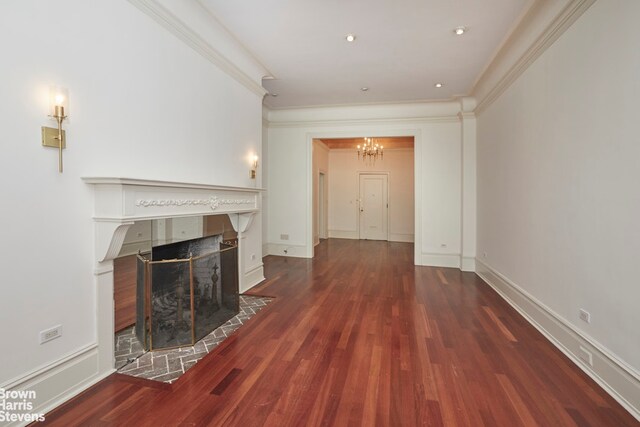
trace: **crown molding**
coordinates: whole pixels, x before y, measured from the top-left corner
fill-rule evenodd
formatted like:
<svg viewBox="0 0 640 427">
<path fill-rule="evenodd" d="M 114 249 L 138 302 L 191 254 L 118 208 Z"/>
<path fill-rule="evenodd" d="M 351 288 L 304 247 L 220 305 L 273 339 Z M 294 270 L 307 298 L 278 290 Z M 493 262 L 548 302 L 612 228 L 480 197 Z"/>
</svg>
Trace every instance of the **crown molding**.
<svg viewBox="0 0 640 427">
<path fill-rule="evenodd" d="M 257 95 L 263 97 L 267 92 L 261 85 L 248 74 L 230 60 L 200 35 L 193 30 L 177 16 L 165 7 L 157 0 L 127 0 L 133 5 L 162 26 L 221 70 L 238 82 Z"/>
<path fill-rule="evenodd" d="M 412 123 L 417 124 L 428 122 L 459 122 L 457 115 L 460 110 L 460 101 L 450 101 L 448 102 L 434 102 L 395 104 L 355 105 L 335 107 L 323 107 L 280 110 L 270 110 L 268 114 L 269 128 L 347 126 L 354 125 Z"/>
<path fill-rule="evenodd" d="M 540 0 L 529 10 L 516 30 L 510 41 L 503 46 L 487 69 L 478 80 L 474 86 L 472 93 L 478 101 L 476 113 L 480 113 L 499 98 L 501 94 L 575 22 L 596 0 L 567 0 L 565 5 L 550 21 L 548 16 L 549 10 L 559 5 L 555 1 L 547 0 Z M 524 39 L 531 38 L 531 33 L 539 33 L 532 43 L 518 56 L 516 52 L 522 49 L 522 45 L 528 42 Z M 509 59 L 515 56 L 515 60 Z"/>
<path fill-rule="evenodd" d="M 304 121 L 268 122 L 268 128 L 297 128 L 320 127 L 345 126 L 353 126 L 373 124 L 383 125 L 387 124 L 391 125 L 400 123 L 407 124 L 442 123 L 459 123 L 461 119 L 457 116 L 424 117 L 406 118 L 365 119 L 357 120 L 337 120 L 315 121 Z"/>
</svg>

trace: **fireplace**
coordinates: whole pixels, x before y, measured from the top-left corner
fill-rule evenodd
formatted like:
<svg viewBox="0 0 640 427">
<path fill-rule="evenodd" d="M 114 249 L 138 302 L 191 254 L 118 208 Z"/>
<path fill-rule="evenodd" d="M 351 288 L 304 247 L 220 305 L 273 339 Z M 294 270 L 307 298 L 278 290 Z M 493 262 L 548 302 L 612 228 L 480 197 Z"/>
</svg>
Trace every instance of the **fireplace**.
<svg viewBox="0 0 640 427">
<path fill-rule="evenodd" d="M 136 335 L 145 350 L 158 350 L 194 344 L 215 329 L 239 313 L 239 298 L 237 260 L 237 247 L 235 242 L 223 242 L 222 234 L 156 246 L 149 253 L 137 255 L 137 278 Z"/>
<path fill-rule="evenodd" d="M 253 221 L 260 209 L 260 194 L 263 190 L 258 188 L 218 186 L 217 185 L 112 177 L 93 177 L 82 179 L 92 187 L 95 196 L 93 217 L 95 225 L 95 289 L 97 301 L 97 344 L 93 350 L 97 356 L 97 372 L 101 375 L 106 375 L 114 371 L 115 362 L 114 353 L 113 259 L 118 256 L 128 230 L 136 221 L 153 220 L 222 214 L 228 215 L 232 226 L 237 235 L 237 247 L 238 281 L 240 293 L 264 280 L 262 264 L 254 254 L 259 253 L 261 246 L 261 227 L 252 227 Z"/>
</svg>

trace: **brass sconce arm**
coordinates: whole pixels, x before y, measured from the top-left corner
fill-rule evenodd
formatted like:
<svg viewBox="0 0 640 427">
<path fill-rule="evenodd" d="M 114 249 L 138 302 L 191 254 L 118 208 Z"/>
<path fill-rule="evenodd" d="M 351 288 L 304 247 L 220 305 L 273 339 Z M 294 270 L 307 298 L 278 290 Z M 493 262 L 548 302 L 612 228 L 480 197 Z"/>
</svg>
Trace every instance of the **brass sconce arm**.
<svg viewBox="0 0 640 427">
<path fill-rule="evenodd" d="M 63 139 L 62 122 L 66 117 L 64 114 L 64 106 L 56 106 L 56 111 L 55 118 L 57 122 L 57 126 L 58 134 L 57 138 L 58 142 L 58 148 L 59 172 L 62 173 L 63 171 L 63 156 L 62 152 L 63 148 Z"/>
</svg>

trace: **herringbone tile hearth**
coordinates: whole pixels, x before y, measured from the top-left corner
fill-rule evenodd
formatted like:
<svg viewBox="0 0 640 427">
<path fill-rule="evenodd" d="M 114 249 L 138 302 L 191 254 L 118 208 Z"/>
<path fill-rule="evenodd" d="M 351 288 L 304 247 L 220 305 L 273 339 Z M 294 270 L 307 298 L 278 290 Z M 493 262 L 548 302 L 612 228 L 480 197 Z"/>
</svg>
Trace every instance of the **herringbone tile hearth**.
<svg viewBox="0 0 640 427">
<path fill-rule="evenodd" d="M 142 378 L 171 383 L 177 379 L 193 366 L 271 301 L 273 298 L 240 295 L 240 310 L 238 314 L 192 346 L 183 347 L 174 349 L 149 352 L 144 351 L 134 332 L 134 327 L 129 328 L 116 335 L 116 367 L 119 373 Z"/>
</svg>

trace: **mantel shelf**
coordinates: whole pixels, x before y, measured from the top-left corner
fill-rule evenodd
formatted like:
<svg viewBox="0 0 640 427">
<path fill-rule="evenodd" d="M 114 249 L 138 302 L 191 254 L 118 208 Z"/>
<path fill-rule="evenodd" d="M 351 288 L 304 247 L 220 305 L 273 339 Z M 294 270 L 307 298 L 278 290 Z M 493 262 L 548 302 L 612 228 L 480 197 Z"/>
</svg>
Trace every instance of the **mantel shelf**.
<svg viewBox="0 0 640 427">
<path fill-rule="evenodd" d="M 240 233 L 245 232 L 250 226 L 254 217 L 259 211 L 259 196 L 263 189 L 246 187 L 237 187 L 116 177 L 84 177 L 82 181 L 94 187 L 94 220 L 96 224 L 96 250 L 99 262 L 110 260 L 117 256 L 129 227 L 136 221 L 222 214 L 228 215 L 235 230 Z"/>
<path fill-rule="evenodd" d="M 262 188 L 252 187 L 246 187 L 224 186 L 199 183 L 173 182 L 174 181 L 155 180 L 121 177 L 82 177 L 83 181 L 88 184 L 99 185 L 125 185 L 138 186 L 161 187 L 183 188 L 230 191 L 256 192 L 263 192 L 267 190 Z"/>
</svg>

